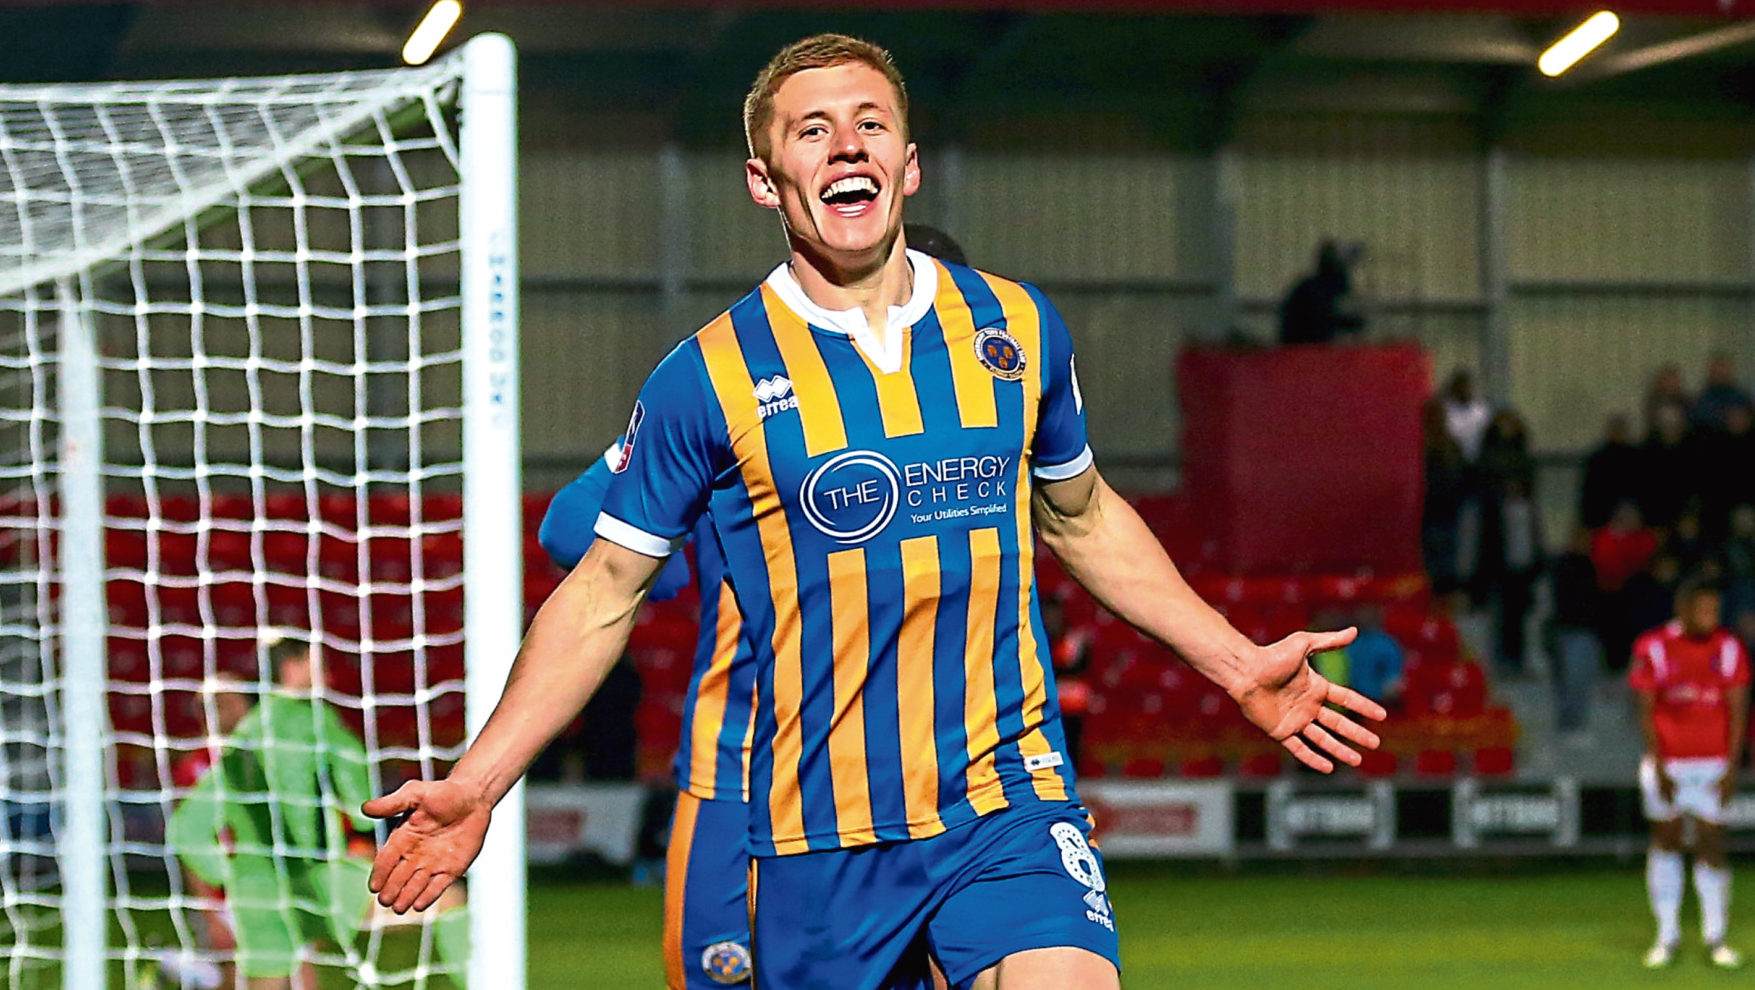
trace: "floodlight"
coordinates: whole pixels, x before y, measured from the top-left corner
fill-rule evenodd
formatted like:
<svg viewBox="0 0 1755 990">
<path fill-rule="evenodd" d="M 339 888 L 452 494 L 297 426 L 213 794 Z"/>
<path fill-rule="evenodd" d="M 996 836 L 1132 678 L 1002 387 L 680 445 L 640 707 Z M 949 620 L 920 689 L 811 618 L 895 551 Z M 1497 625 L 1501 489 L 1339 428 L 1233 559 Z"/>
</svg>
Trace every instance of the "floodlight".
<svg viewBox="0 0 1755 990">
<path fill-rule="evenodd" d="M 1545 51 L 1538 60 L 1538 69 L 1547 76 L 1556 77 L 1566 71 L 1613 36 L 1619 30 L 1619 19 L 1614 13 L 1604 10 L 1593 15 Z"/>
<path fill-rule="evenodd" d="M 429 59 L 461 16 L 462 6 L 459 0 L 436 0 L 408 39 L 402 51 L 402 58 L 408 65 L 421 65 Z"/>
</svg>

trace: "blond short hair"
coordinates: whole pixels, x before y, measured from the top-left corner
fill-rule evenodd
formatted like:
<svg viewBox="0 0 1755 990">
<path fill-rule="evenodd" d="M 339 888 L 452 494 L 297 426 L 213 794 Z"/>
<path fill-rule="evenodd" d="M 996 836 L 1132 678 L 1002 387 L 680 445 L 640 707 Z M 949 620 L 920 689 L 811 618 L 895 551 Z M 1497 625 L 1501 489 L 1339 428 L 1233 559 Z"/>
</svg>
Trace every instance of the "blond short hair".
<svg viewBox="0 0 1755 990">
<path fill-rule="evenodd" d="M 895 93 L 903 138 L 907 137 L 908 98 L 904 80 L 888 51 L 872 43 L 845 35 L 826 33 L 799 40 L 780 50 L 758 74 L 744 102 L 743 119 L 747 145 L 751 156 L 765 161 L 770 150 L 768 130 L 772 121 L 774 96 L 785 80 L 802 71 L 854 63 L 867 65 L 883 74 Z"/>
</svg>

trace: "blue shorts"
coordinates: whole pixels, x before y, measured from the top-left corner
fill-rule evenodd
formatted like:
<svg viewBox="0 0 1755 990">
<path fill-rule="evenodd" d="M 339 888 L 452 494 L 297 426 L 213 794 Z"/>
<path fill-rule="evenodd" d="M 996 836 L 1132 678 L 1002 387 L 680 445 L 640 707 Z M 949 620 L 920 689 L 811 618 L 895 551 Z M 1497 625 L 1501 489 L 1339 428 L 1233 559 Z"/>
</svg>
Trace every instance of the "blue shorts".
<svg viewBox="0 0 1755 990">
<path fill-rule="evenodd" d="M 666 867 L 664 951 L 668 990 L 702 990 L 748 983 L 751 974 L 747 852 L 748 806 L 740 801 L 703 800 L 685 792 L 679 795 L 670 835 Z"/>
<path fill-rule="evenodd" d="M 1011 808 L 976 819 L 932 838 L 753 860 L 756 984 L 764 990 L 919 990 L 931 987 L 928 958 L 937 960 L 952 988 L 968 988 L 981 972 L 1014 953 L 1037 948 L 1072 947 L 1087 949 L 1120 967 L 1118 938 L 1099 856 L 1087 841 L 1091 825 L 1085 809 L 1070 803 L 1042 803 Z"/>
</svg>

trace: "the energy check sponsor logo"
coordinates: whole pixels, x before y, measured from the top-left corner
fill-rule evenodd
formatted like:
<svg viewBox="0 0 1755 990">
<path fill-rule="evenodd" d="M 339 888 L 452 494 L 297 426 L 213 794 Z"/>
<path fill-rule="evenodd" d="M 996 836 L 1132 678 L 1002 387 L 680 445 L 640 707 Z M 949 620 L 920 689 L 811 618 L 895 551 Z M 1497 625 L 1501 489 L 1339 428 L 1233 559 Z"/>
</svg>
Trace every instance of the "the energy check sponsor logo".
<svg viewBox="0 0 1755 990">
<path fill-rule="evenodd" d="M 807 521 L 820 532 L 842 543 L 863 543 L 885 529 L 901 509 L 906 508 L 910 523 L 920 524 L 976 516 L 1002 514 L 1011 508 L 1016 458 L 998 455 L 951 457 L 897 465 L 887 457 L 874 451 L 848 451 L 830 458 L 807 475 L 800 487 L 800 503 Z"/>
</svg>

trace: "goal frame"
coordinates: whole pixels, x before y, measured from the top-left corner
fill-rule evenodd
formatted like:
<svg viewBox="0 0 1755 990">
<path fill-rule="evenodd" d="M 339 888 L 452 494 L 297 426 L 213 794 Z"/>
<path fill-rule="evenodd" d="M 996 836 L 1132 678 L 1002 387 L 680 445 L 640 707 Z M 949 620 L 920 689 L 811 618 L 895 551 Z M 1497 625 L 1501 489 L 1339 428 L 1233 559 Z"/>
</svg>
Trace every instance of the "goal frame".
<svg viewBox="0 0 1755 990">
<path fill-rule="evenodd" d="M 518 359 L 517 134 L 515 50 L 509 37 L 487 33 L 465 43 L 459 105 L 461 296 L 463 375 L 465 718 L 470 738 L 478 734 L 502 692 L 522 634 L 522 490 Z M 75 272 L 26 279 L 33 284 L 53 280 L 59 308 L 58 409 L 62 424 L 59 442 L 61 613 L 64 802 L 56 844 L 62 882 L 63 986 L 67 990 L 100 990 L 108 985 L 109 849 L 105 736 L 81 727 L 107 727 L 107 687 L 102 398 L 93 320 L 83 308 L 93 269 L 131 245 L 127 241 L 90 252 Z M 497 806 L 486 843 L 470 874 L 472 985 L 523 990 L 526 981 L 525 874 L 523 787 L 519 784 Z M 214 204 L 189 202 L 169 223 Z"/>
</svg>

